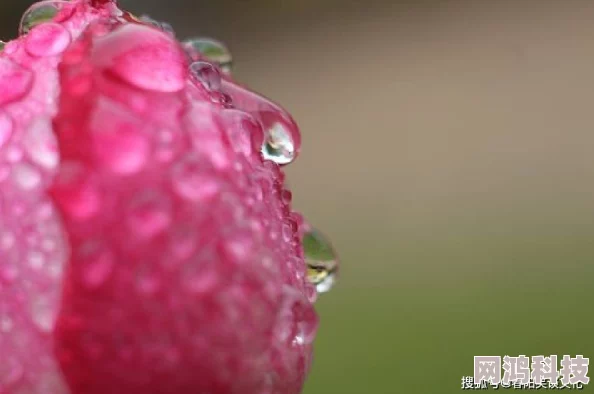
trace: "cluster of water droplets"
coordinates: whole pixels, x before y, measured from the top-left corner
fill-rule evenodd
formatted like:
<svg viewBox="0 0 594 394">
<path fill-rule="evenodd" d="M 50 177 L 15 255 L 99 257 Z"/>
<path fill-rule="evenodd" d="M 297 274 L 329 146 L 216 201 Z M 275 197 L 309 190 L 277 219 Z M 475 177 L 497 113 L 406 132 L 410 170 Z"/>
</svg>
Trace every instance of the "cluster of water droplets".
<svg viewBox="0 0 594 394">
<path fill-rule="evenodd" d="M 264 137 L 261 143 L 260 151 L 264 159 L 280 165 L 285 165 L 290 163 L 294 160 L 299 149 L 300 139 L 297 126 L 285 110 L 261 96 L 251 92 L 228 79 L 232 69 L 232 55 L 228 48 L 218 40 L 202 37 L 188 39 L 183 43 L 184 47 L 193 61 L 190 67 L 191 73 L 208 91 L 221 92 L 226 99 L 223 103 L 232 108 L 237 108 L 247 113 L 263 129 Z M 323 233 L 303 222 L 303 241 L 304 257 L 308 267 L 307 274 L 309 282 L 314 285 L 318 293 L 326 292 L 331 289 L 335 281 L 339 266 L 338 257 L 329 240 Z M 238 145 L 245 145 L 238 141 Z"/>
<path fill-rule="evenodd" d="M 186 41 L 183 45 L 192 60 L 189 72 L 193 79 L 221 105 L 224 121 L 242 125 L 229 128 L 234 149 L 247 157 L 257 151 L 265 160 L 263 182 L 279 177 L 276 166 L 290 164 L 297 155 L 301 142 L 297 125 L 286 111 L 271 101 L 246 89 L 230 79 L 232 59 L 229 49 L 214 39 L 198 38 Z M 263 253 L 253 249 L 262 227 L 269 224 L 247 219 L 243 204 L 225 191 L 226 184 L 204 169 L 205 164 L 224 170 L 231 165 L 240 173 L 244 173 L 242 166 L 249 166 L 249 160 L 229 164 L 223 156 L 216 156 L 222 150 L 215 146 L 211 151 L 211 162 L 206 164 L 191 155 L 186 156 L 172 168 L 170 181 L 177 196 L 192 205 L 211 205 L 215 196 L 220 196 L 220 203 L 233 207 L 231 216 L 216 219 L 246 225 L 226 239 L 224 251 L 239 263 L 249 260 L 250 253 Z M 0 182 L 12 182 L 20 192 L 34 194 L 49 184 L 58 166 L 59 158 L 50 118 L 41 116 L 31 120 L 22 136 L 11 138 L 16 127 L 10 113 L 0 111 Z M 161 234 L 171 232 L 171 244 L 166 247 L 172 257 L 182 259 L 195 253 L 196 241 L 191 228 L 173 228 L 172 199 L 153 190 L 144 190 L 131 198 L 124 220 L 124 226 L 143 242 Z M 67 1 L 45 1 L 32 6 L 23 17 L 20 28 L 25 49 L 29 55 L 42 58 L 59 54 L 71 44 L 72 36 L 55 19 Z M 306 280 L 320 293 L 330 289 L 338 269 L 338 261 L 330 242 L 316 230 L 304 224 L 300 235 L 293 218 L 271 232 L 271 236 L 297 246 L 302 237 L 304 257 L 308 267 Z M 27 269 L 47 272 L 52 277 L 60 276 L 65 258 L 63 240 L 56 224 L 58 220 L 48 202 L 40 214 L 48 224 L 46 229 L 31 240 L 27 255 L 11 256 L 7 261 L 26 261 Z M 151 149 L 145 135 L 123 133 L 94 153 L 112 171 L 126 177 L 140 173 L 147 164 Z M 91 291 L 99 290 L 113 276 L 117 258 L 107 244 L 90 239 L 77 246 L 75 258 L 81 262 L 82 283 Z M 73 166 L 70 181 L 77 185 L 62 208 L 82 221 L 93 223 L 93 218 L 105 208 L 106 198 L 100 194 L 84 168 Z M 284 312 L 291 315 L 297 313 L 297 318 L 283 317 L 282 332 L 295 346 L 309 346 L 315 333 L 316 324 L 307 300 L 286 290 Z M 138 62 L 133 62 L 137 68 L 135 72 L 122 66 L 114 73 L 136 88 L 168 93 L 181 90 L 186 82 L 175 76 L 143 72 Z M 34 83 L 32 72 L 3 57 L 0 61 L 0 77 L 12 81 L 0 93 L 0 105 L 16 102 L 30 92 Z M 25 307 L 39 331 L 46 332 L 54 326 L 56 294 L 35 294 Z M 200 269 L 193 275 L 190 264 L 184 283 L 195 292 L 207 293 L 220 286 L 220 278 L 208 274 L 201 262 Z M 171 163 L 179 136 L 174 131 L 160 128 L 155 134 L 158 140 L 155 158 Z M 147 295 L 157 294 L 161 285 L 159 274 L 143 268 L 137 271 L 137 290 Z M 290 192 L 282 189 L 283 179 L 278 179 L 279 185 L 266 186 L 273 196 L 280 191 L 283 204 L 289 207 L 291 200 Z M 0 252 L 16 242 L 14 233 L 2 232 L 0 227 Z M 33 209 L 24 202 L 14 203 L 12 215 L 16 218 Z M 174 35 L 169 25 L 140 17 L 139 21 Z M 1 273 L 4 281 L 14 281 L 19 272 L 10 270 L 15 264 L 7 264 Z M 191 119 L 196 130 L 209 119 L 198 111 Z M 215 135 L 211 141 L 204 134 L 198 142 L 201 146 L 217 145 L 219 137 Z M 11 330 L 15 323 L 3 317 L 0 310 L 0 330 Z M 144 107 L 143 97 L 129 101 L 131 106 Z M 13 50 L 0 42 L 0 50 Z M 109 119 L 100 116 L 102 128 Z M 68 163 L 63 163 L 63 172 L 68 174 Z M 159 69 L 154 62 L 146 67 Z M 257 201 L 259 197 L 255 195 L 247 198 Z M 205 129 L 216 127 L 206 124 Z M 310 302 L 316 297 L 308 295 Z"/>
<path fill-rule="evenodd" d="M 264 129 L 265 138 L 260 149 L 264 159 L 272 161 L 280 165 L 290 164 L 295 159 L 300 147 L 300 138 L 297 126 L 285 110 L 271 101 L 261 96 L 251 92 L 229 79 L 232 68 L 232 56 L 228 48 L 219 41 L 208 38 L 194 38 L 185 41 L 183 44 L 190 56 L 195 61 L 191 66 L 192 74 L 209 89 L 215 92 L 217 98 L 223 97 L 224 104 L 248 112 L 258 120 Z"/>
<path fill-rule="evenodd" d="M 42 78 L 36 78 L 35 73 L 48 67 L 71 43 L 71 35 L 63 26 L 52 21 L 66 2 L 46 1 L 33 5 L 23 16 L 19 30 L 23 36 L 21 40 L 8 43 L 0 42 L 0 108 L 0 201 L 0 292 L 4 294 L 0 299 L 0 348 L 4 358 L 0 364 L 0 392 L 11 392 L 13 385 L 29 392 L 63 392 L 64 388 L 48 343 L 57 316 L 61 290 L 61 280 L 66 260 L 67 247 L 60 219 L 50 199 L 45 192 L 57 171 L 59 156 L 50 116 L 55 108 L 56 90 Z M 31 106 L 29 98 L 36 91 L 44 99 Z M 30 351 L 37 352 L 35 359 L 30 356 Z"/>
<path fill-rule="evenodd" d="M 46 0 L 35 3 L 23 14 L 19 27 L 19 34 L 22 35 L 26 34 L 36 26 L 46 23 L 54 21 L 58 14 L 64 9 L 70 10 L 69 15 L 63 15 L 63 19 L 71 15 L 72 8 L 70 8 L 67 0 Z"/>
</svg>

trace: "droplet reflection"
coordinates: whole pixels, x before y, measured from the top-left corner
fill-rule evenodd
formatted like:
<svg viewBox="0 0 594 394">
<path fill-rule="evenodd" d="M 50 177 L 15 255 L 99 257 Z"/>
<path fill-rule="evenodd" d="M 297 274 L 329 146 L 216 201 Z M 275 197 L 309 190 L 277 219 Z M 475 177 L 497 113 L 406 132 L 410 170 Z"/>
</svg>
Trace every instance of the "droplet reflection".
<svg viewBox="0 0 594 394">
<path fill-rule="evenodd" d="M 322 233 L 317 230 L 312 228 L 304 234 L 303 241 L 304 255 L 307 265 L 307 273 L 309 282 L 315 285 L 318 293 L 323 293 L 329 291 L 335 283 L 339 267 L 339 262 L 338 257 L 330 242 Z"/>
<path fill-rule="evenodd" d="M 184 46 L 191 52 L 198 52 L 202 57 L 211 62 L 216 64 L 224 73 L 229 74 L 231 73 L 232 63 L 232 55 L 228 48 L 222 42 L 209 38 L 193 38 L 184 42 Z"/>
</svg>

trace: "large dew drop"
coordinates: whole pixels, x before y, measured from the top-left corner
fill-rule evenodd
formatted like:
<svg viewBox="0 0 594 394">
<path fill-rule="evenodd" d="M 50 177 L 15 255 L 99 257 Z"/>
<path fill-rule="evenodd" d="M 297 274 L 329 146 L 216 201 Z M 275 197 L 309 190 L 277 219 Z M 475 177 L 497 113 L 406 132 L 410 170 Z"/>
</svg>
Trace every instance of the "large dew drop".
<svg viewBox="0 0 594 394">
<path fill-rule="evenodd" d="M 67 4 L 67 1 L 44 1 L 34 4 L 24 13 L 20 23 L 19 31 L 20 35 L 26 34 L 34 27 L 46 22 L 52 21 L 56 16 L 62 7 Z"/>
<path fill-rule="evenodd" d="M 217 65 L 224 73 L 229 74 L 231 73 L 232 63 L 232 55 L 228 48 L 222 43 L 220 41 L 209 38 L 193 38 L 184 42 L 184 47 L 189 51 L 191 56 L 194 56 L 196 53 L 201 55 L 205 59 Z"/>
<path fill-rule="evenodd" d="M 280 165 L 285 165 L 290 163 L 295 160 L 300 149 L 301 141 L 301 137 L 298 126 L 286 110 L 266 98 L 248 90 L 241 86 L 223 79 L 222 89 L 224 93 L 230 96 L 235 107 L 249 113 L 262 125 L 264 132 L 264 141 L 261 150 L 264 159 L 272 161 Z"/>
<path fill-rule="evenodd" d="M 293 161 L 295 154 L 295 148 L 293 140 L 290 133 L 282 123 L 275 123 L 268 129 L 265 142 L 262 146 L 262 154 L 265 160 L 269 160 L 281 165 L 289 163 Z"/>
<path fill-rule="evenodd" d="M 309 282 L 316 286 L 316 290 L 321 294 L 330 290 L 335 282 L 339 267 L 339 262 L 338 257 L 330 242 L 322 233 L 312 228 L 304 234 L 303 241 L 304 255 L 307 265 L 307 273 Z"/>
<path fill-rule="evenodd" d="M 92 54 L 94 63 L 130 85 L 140 89 L 168 93 L 177 92 L 184 88 L 188 71 L 185 53 L 172 38 L 162 32 L 145 25 L 135 24 L 128 24 L 115 30 L 107 35 L 96 40 Z"/>
</svg>

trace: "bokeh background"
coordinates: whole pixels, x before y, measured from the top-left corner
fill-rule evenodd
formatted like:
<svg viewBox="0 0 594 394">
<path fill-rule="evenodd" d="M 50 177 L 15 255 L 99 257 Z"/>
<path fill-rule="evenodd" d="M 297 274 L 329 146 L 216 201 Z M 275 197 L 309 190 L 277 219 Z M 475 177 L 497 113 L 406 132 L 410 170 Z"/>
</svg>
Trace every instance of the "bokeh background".
<svg viewBox="0 0 594 394">
<path fill-rule="evenodd" d="M 321 321 L 313 369 L 305 389 L 306 394 L 458 393 L 462 376 L 472 375 L 474 355 L 594 355 L 593 319 L 594 236 L 594 0 L 403 1 L 305 0 L 120 0 L 131 10 L 173 23 L 179 36 L 210 35 L 226 41 L 234 52 L 237 78 L 288 107 L 300 124 L 304 140 L 302 155 L 287 170 L 297 206 L 314 224 L 331 236 L 343 259 L 339 285 L 317 302 Z M 6 40 L 15 34 L 19 15 L 31 1 L 1 0 L 0 36 Z"/>
</svg>

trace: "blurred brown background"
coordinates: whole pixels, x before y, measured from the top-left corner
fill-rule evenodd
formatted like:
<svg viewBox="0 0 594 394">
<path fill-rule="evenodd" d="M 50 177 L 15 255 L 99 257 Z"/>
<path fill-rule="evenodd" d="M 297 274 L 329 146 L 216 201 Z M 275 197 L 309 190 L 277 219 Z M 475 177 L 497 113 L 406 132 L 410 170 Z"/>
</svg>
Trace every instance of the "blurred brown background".
<svg viewBox="0 0 594 394">
<path fill-rule="evenodd" d="M 313 223 L 331 235 L 343 258 L 343 272 L 337 289 L 321 298 L 317 308 L 323 320 L 316 344 L 316 359 L 305 393 L 451 393 L 460 391 L 460 377 L 472 374 L 473 355 L 594 354 L 593 324 L 594 232 L 594 39 L 594 0 L 396 1 L 245 0 L 241 1 L 121 0 L 123 7 L 173 23 L 180 38 L 207 34 L 227 42 L 235 55 L 235 77 L 285 105 L 301 125 L 304 144 L 300 159 L 287 170 L 297 206 Z M 3 0 L 1 34 L 5 39 L 15 32 L 19 15 L 28 2 Z"/>
</svg>

